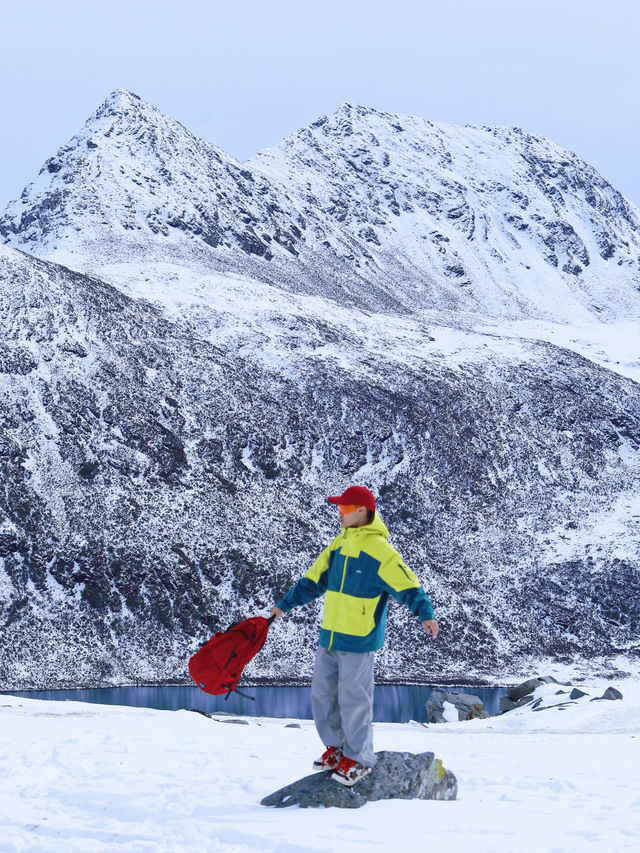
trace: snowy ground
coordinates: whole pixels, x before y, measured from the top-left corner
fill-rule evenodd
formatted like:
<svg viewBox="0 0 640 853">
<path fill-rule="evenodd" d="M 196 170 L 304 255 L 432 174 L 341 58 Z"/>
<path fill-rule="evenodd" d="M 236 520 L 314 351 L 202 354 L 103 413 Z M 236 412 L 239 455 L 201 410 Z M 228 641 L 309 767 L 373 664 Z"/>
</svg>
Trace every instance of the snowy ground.
<svg viewBox="0 0 640 853">
<path fill-rule="evenodd" d="M 248 725 L 231 724 L 221 716 L 216 721 L 188 711 L 176 712 L 0 697 L 0 851 L 92 852 L 97 851 L 230 851 L 422 851 L 430 849 L 494 853 L 592 851 L 637 851 L 640 837 L 640 680 L 616 683 L 625 695 L 623 701 L 590 702 L 585 698 L 563 710 L 552 708 L 539 712 L 521 709 L 499 718 L 441 725 L 375 724 L 375 749 L 434 751 L 459 778 L 459 796 L 456 802 L 390 801 L 371 803 L 358 810 L 269 809 L 259 805 L 261 797 L 310 772 L 309 766 L 320 747 L 311 721 L 300 721 L 300 728 L 287 728 L 288 719 L 246 718 Z M 606 684 L 583 688 L 592 696 L 601 694 Z"/>
</svg>

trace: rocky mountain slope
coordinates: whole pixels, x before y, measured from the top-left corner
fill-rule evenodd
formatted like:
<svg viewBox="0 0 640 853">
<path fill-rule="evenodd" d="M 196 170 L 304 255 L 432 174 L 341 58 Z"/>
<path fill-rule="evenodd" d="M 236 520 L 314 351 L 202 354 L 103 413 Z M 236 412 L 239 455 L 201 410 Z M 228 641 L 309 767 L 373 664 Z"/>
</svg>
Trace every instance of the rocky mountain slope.
<svg viewBox="0 0 640 853">
<path fill-rule="evenodd" d="M 637 656 L 640 590 L 637 562 L 640 392 L 638 385 L 548 344 L 502 341 L 434 325 L 429 331 L 404 321 L 306 299 L 304 314 L 283 316 L 267 353 L 222 337 L 219 346 L 166 319 L 158 309 L 93 279 L 4 247 L 0 251 L 0 430 L 3 491 L 0 495 L 0 685 L 10 687 L 151 682 L 185 678 L 186 657 L 209 632 L 241 616 L 264 611 L 303 572 L 338 524 L 324 497 L 353 479 L 369 483 L 380 495 L 380 508 L 397 544 L 432 596 L 444 629 L 437 642 L 427 646 L 412 616 L 392 606 L 387 648 L 378 661 L 378 677 L 420 679 L 500 678 L 526 671 L 546 656 L 606 670 Z M 312 606 L 279 622 L 252 671 L 254 677 L 297 678 L 310 674 L 319 608 Z M 371 345 L 383 332 L 389 344 L 383 351 Z"/>
<path fill-rule="evenodd" d="M 640 316 L 640 212 L 582 160 L 553 143 L 514 128 L 452 127 L 348 104 L 242 165 L 129 92 L 114 92 L 73 139 L 45 164 L 37 178 L 0 218 L 0 234 L 7 244 L 104 278 L 137 294 L 166 290 L 187 298 L 173 278 L 181 272 L 235 274 L 282 287 L 376 310 L 403 311 L 432 310 L 510 318 L 533 317 L 563 321 L 595 317 L 609 319 Z M 131 264 L 147 273 L 131 275 Z"/>
<path fill-rule="evenodd" d="M 378 657 L 378 678 L 430 681 L 517 678 L 549 658 L 600 672 L 638 667 L 640 615 L 640 384 L 619 374 L 635 375 L 639 351 L 614 373 L 563 347 L 518 335 L 514 322 L 593 322 L 605 330 L 639 316 L 640 221 L 638 211 L 574 155 L 516 130 L 453 128 L 347 105 L 246 164 L 238 163 L 129 93 L 115 92 L 0 219 L 0 367 L 0 688 L 185 680 L 187 657 L 207 635 L 241 617 L 264 611 L 295 581 L 339 526 L 324 498 L 356 480 L 374 489 L 396 545 L 426 584 L 443 627 L 437 642 L 427 645 L 412 615 L 392 605 L 387 648 Z M 319 609 L 314 605 L 279 622 L 249 673 L 255 678 L 296 679 L 310 675 Z"/>
<path fill-rule="evenodd" d="M 402 269 L 401 283 L 411 291 L 415 305 L 470 310 L 494 316 L 511 317 L 533 316 L 574 321 L 592 313 L 601 317 L 637 316 L 640 303 L 640 213 L 594 170 L 575 155 L 548 140 L 528 134 L 518 128 L 456 127 L 345 104 L 337 111 L 250 160 L 248 164 L 283 182 L 309 205 L 339 219 L 346 233 L 366 240 L 380 270 Z"/>
</svg>

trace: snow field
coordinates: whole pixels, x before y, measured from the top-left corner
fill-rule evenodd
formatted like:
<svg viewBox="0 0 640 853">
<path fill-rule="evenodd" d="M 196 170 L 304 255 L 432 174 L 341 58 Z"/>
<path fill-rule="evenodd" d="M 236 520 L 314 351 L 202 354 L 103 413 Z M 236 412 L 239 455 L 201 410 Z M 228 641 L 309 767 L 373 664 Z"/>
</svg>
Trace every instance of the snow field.
<svg viewBox="0 0 640 853">
<path fill-rule="evenodd" d="M 312 721 L 300 721 L 300 728 L 287 728 L 288 719 L 248 718 L 245 726 L 184 711 L 176 712 L 0 697 L 0 851 L 104 853 L 108 851 L 224 851 L 228 853 L 251 851 L 417 851 L 431 848 L 492 853 L 568 853 L 572 851 L 637 851 L 640 834 L 640 681 L 616 683 L 625 695 L 623 702 L 591 702 L 583 699 L 565 709 L 532 712 L 524 707 L 500 718 L 442 725 L 375 723 L 375 749 L 433 751 L 459 778 L 459 796 L 456 802 L 390 801 L 368 804 L 360 810 L 271 809 L 260 806 L 261 797 L 310 772 L 310 763 L 321 749 Z M 599 697 L 606 684 L 586 691 Z"/>
</svg>

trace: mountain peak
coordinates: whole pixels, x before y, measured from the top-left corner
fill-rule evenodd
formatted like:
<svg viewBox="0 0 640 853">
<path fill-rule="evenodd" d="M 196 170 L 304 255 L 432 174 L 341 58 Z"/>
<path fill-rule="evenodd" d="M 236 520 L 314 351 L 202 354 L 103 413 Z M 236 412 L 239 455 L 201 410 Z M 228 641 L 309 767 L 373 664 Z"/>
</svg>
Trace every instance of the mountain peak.
<svg viewBox="0 0 640 853">
<path fill-rule="evenodd" d="M 99 109 L 99 111 L 107 107 L 126 108 L 132 105 L 139 105 L 145 103 L 140 96 L 126 89 L 118 88 L 109 94 Z"/>
<path fill-rule="evenodd" d="M 117 122 L 122 121 L 128 124 L 147 124 L 151 125 L 168 124 L 181 127 L 178 122 L 170 118 L 136 94 L 126 89 L 117 89 L 112 91 L 96 111 L 88 119 L 79 135 L 81 136 L 88 131 L 103 130 L 113 126 Z"/>
<path fill-rule="evenodd" d="M 47 162 L 38 177 L 0 219 L 0 236 L 12 245 L 93 272 L 130 251 L 132 258 L 162 263 L 179 252 L 199 269 L 231 270 L 306 292 L 322 291 L 348 300 L 364 289 L 375 304 L 502 315 L 550 318 L 636 316 L 640 311 L 640 212 L 628 203 L 592 168 L 556 144 L 513 128 L 455 126 L 387 112 L 345 101 L 334 111 L 242 164 L 196 136 L 130 91 L 117 88 L 69 143 Z"/>
<path fill-rule="evenodd" d="M 110 93 L 104 101 L 87 121 L 87 124 L 102 118 L 135 113 L 141 113 L 147 110 L 157 111 L 136 94 L 125 89 L 116 89 Z"/>
</svg>

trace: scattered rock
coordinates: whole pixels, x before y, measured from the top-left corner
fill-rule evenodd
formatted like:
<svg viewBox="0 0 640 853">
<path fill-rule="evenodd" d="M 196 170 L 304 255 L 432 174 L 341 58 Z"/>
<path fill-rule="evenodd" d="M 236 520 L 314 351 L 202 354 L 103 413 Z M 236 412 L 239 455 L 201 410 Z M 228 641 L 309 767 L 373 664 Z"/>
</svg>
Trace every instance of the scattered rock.
<svg viewBox="0 0 640 853">
<path fill-rule="evenodd" d="M 609 686 L 601 697 L 595 697 L 590 701 L 613 700 L 623 700 L 623 694 L 615 688 L 611 686 Z"/>
<path fill-rule="evenodd" d="M 507 696 L 514 702 L 516 702 L 527 695 L 532 694 L 537 687 L 545 683 L 542 679 L 537 677 L 528 680 L 519 685 L 516 686 L 507 691 Z"/>
<path fill-rule="evenodd" d="M 241 719 L 234 718 L 230 719 L 223 719 L 217 721 L 219 722 L 228 724 L 249 725 L 248 721 Z"/>
<path fill-rule="evenodd" d="M 471 694 L 434 691 L 429 697 L 425 705 L 429 722 L 441 723 L 450 721 L 445 714 L 445 703 L 454 706 L 457 712 L 459 721 L 474 719 L 485 719 L 489 717 L 488 713 L 484 710 L 483 704 L 480 698 Z"/>
<path fill-rule="evenodd" d="M 545 697 L 539 697 L 534 701 L 534 693 L 537 688 L 546 684 L 560 684 L 552 675 L 538 678 L 532 678 L 509 690 L 507 696 L 500 700 L 500 714 L 505 713 L 529 704 L 531 710 L 540 711 L 556 708 L 561 711 L 578 700 L 588 697 L 588 693 L 576 687 L 572 686 L 570 682 L 565 682 L 563 686 L 572 688 L 571 692 L 560 689 L 554 692 L 554 696 L 566 696 L 569 692 L 568 699 L 555 704 L 544 704 Z M 593 698 L 589 701 L 612 700 L 623 699 L 621 692 L 610 686 L 601 697 Z"/>
<path fill-rule="evenodd" d="M 577 703 L 574 701 L 566 701 L 549 705 L 541 705 L 543 700 L 540 698 L 531 706 L 532 710 L 538 712 L 548 710 L 554 708 L 558 710 L 564 710 L 571 705 L 575 705 Z"/>
<path fill-rule="evenodd" d="M 404 752 L 381 751 L 376 753 L 378 761 L 372 772 L 352 788 L 348 788 L 331 779 L 330 774 L 325 772 L 311 774 L 267 796 L 261 801 L 262 805 L 280 808 L 297 805 L 303 808 L 318 807 L 359 808 L 368 802 L 386 799 L 414 799 L 455 800 L 457 795 L 457 781 L 455 775 L 444 768 L 441 761 L 430 752 L 419 754 Z"/>
<path fill-rule="evenodd" d="M 535 690 L 540 686 L 546 684 L 560 684 L 555 677 L 548 675 L 547 676 L 535 677 L 528 680 L 508 690 L 506 699 L 500 701 L 500 713 L 504 713 L 516 707 L 520 707 L 525 704 L 529 703 Z M 507 704 L 509 700 L 513 703 L 513 708 Z M 524 701 L 527 696 L 528 698 Z"/>
<path fill-rule="evenodd" d="M 570 694 L 569 698 L 572 700 L 578 699 L 588 695 L 587 693 L 577 688 L 573 688 Z"/>
</svg>

